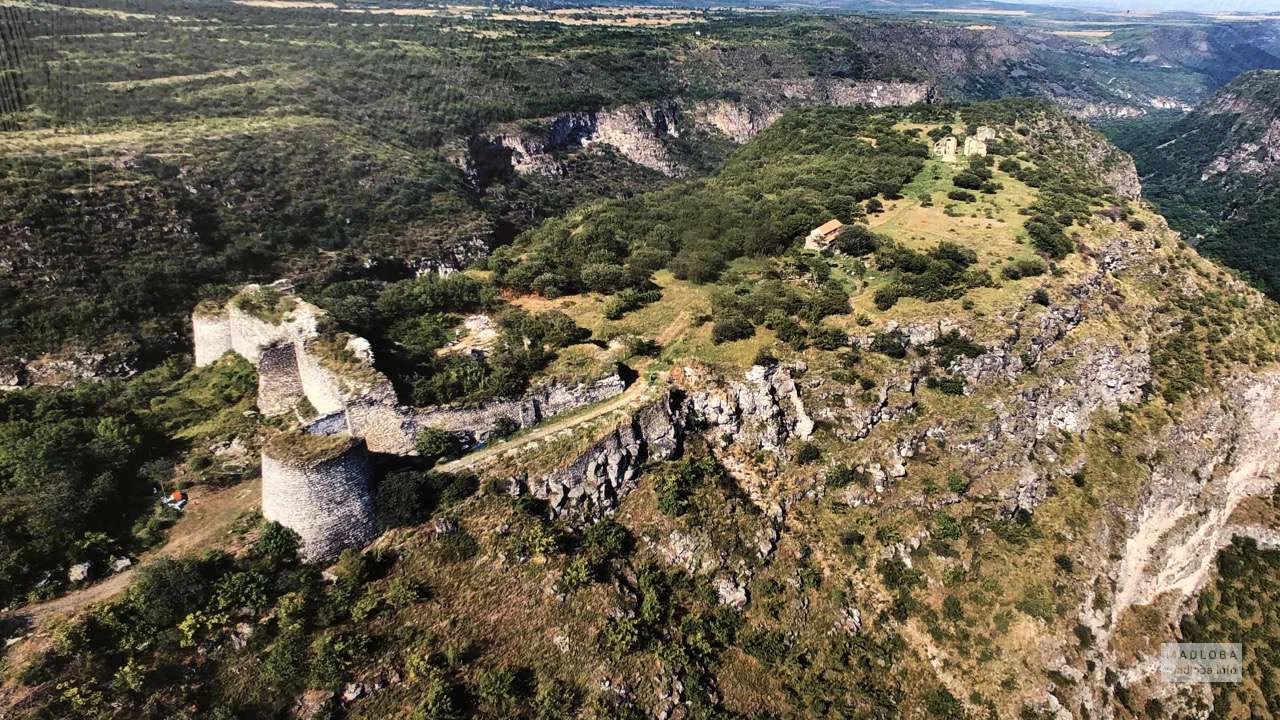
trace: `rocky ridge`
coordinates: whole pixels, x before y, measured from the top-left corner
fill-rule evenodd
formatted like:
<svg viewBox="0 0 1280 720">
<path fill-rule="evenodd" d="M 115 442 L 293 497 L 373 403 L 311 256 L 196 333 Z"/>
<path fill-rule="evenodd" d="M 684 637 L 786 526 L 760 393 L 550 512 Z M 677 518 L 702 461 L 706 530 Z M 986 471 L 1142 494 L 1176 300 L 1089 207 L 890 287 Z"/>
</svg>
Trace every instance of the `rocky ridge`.
<svg viewBox="0 0 1280 720">
<path fill-rule="evenodd" d="M 455 144 L 447 153 L 453 162 L 463 168 L 475 185 L 483 187 L 514 174 L 537 173 L 556 177 L 564 172 L 556 154 L 603 145 L 611 147 L 629 161 L 675 178 L 688 172 L 668 142 L 693 133 L 712 133 L 742 144 L 771 124 L 788 108 L 803 105 L 865 106 L 878 107 L 931 101 L 936 93 L 928 83 L 816 80 L 781 83 L 759 100 L 737 101 L 722 100 L 694 101 L 679 99 L 624 105 L 609 109 L 564 113 L 556 116 L 496 126 Z"/>
</svg>

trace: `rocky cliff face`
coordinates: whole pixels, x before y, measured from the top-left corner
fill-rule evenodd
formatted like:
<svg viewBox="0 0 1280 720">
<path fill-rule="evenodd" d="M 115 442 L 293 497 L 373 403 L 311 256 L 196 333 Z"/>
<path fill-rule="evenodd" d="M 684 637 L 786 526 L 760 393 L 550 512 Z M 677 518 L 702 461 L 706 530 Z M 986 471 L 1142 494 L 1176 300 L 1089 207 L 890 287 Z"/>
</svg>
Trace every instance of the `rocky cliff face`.
<svg viewBox="0 0 1280 720">
<path fill-rule="evenodd" d="M 704 368 L 689 366 L 681 367 L 674 378 L 677 383 L 689 389 L 689 408 L 691 415 L 719 446 L 735 445 L 741 448 L 765 450 L 776 454 L 785 452 L 785 443 L 792 438 L 807 439 L 814 431 L 814 422 L 808 415 L 789 370 L 779 365 L 752 367 L 742 380 L 718 380 Z"/>
<path fill-rule="evenodd" d="M 454 146 L 448 153 L 479 188 L 509 178 L 514 174 L 537 173 L 554 177 L 564 171 L 555 154 L 601 145 L 608 146 L 630 161 L 674 178 L 687 171 L 670 147 L 670 142 L 692 132 L 715 133 L 742 144 L 767 127 L 788 108 L 802 105 L 873 106 L 905 105 L 933 100 L 937 91 L 928 83 L 804 79 L 796 81 L 779 81 L 762 90 L 759 96 L 744 100 L 689 101 L 680 99 L 625 105 L 605 110 L 568 113 L 521 123 L 507 123 L 473 136 Z"/>
<path fill-rule="evenodd" d="M 1280 199 L 1280 71 L 1267 70 L 1243 73 L 1198 108 L 1175 121 L 1151 131 L 1119 135 L 1136 160 L 1149 196 L 1160 204 L 1170 223 L 1203 253 L 1251 275 L 1270 296 L 1280 298 L 1280 222 L 1274 208 Z"/>
<path fill-rule="evenodd" d="M 1224 173 L 1258 176 L 1265 176 L 1275 172 L 1280 165 L 1280 109 L 1267 91 L 1280 85 L 1280 71 L 1257 71 L 1226 87 L 1198 111 L 1209 115 L 1229 116 L 1232 121 L 1228 138 L 1216 138 L 1225 145 L 1202 170 L 1199 178 L 1202 182 Z"/>
<path fill-rule="evenodd" d="M 1159 667 L 1151 654 L 1132 655 L 1107 644 L 1115 636 L 1134 631 L 1126 625 L 1140 614 L 1151 614 L 1172 628 L 1193 608 L 1198 593 L 1210 579 L 1217 552 L 1238 534 L 1256 532 L 1232 523 L 1233 513 L 1246 498 L 1270 494 L 1277 486 L 1276 473 L 1280 467 L 1280 372 L 1242 373 L 1224 381 L 1224 394 L 1203 398 L 1148 443 L 1150 453 L 1160 459 L 1152 465 L 1135 506 L 1126 509 L 1131 530 L 1118 557 L 1101 575 L 1080 610 L 1082 620 L 1101 641 L 1093 680 L 1081 692 L 1086 705 L 1105 709 L 1100 716 L 1111 717 L 1101 692 L 1104 671 L 1115 671 L 1129 687 L 1146 686 L 1151 695 L 1180 707 L 1188 698 L 1176 698 L 1175 688 L 1155 680 Z M 1182 708 L 1189 715 L 1199 715 L 1193 708 Z M 1272 539 L 1264 530 L 1262 540 Z"/>
<path fill-rule="evenodd" d="M 680 397 L 668 392 L 634 412 L 566 465 L 542 477 L 517 479 L 533 496 L 547 501 L 551 515 L 581 521 L 595 520 L 616 509 L 621 498 L 634 489 L 640 473 L 646 463 L 668 460 L 678 456 L 682 449 L 686 428 L 686 412 Z"/>
<path fill-rule="evenodd" d="M 815 429 L 788 368 L 776 366 L 753 366 L 741 380 L 723 380 L 702 367 L 684 367 L 673 373 L 674 387 L 640 408 L 560 468 L 539 478 L 521 477 L 516 480 L 538 498 L 547 500 L 554 515 L 589 522 L 616 509 L 621 499 L 635 487 L 638 476 L 646 464 L 678 457 L 689 433 L 701 433 L 721 450 L 745 453 L 761 450 L 783 455 L 788 440 L 808 438 Z"/>
</svg>

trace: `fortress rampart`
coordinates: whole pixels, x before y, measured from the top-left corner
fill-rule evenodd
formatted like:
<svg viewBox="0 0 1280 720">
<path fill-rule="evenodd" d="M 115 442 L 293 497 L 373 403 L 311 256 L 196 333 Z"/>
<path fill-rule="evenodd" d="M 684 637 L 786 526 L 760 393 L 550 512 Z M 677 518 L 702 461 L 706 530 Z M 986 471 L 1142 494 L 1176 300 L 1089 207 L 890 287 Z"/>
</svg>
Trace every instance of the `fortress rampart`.
<svg viewBox="0 0 1280 720">
<path fill-rule="evenodd" d="M 333 560 L 343 549 L 368 545 L 378 534 L 368 483 L 374 473 L 364 440 L 347 436 L 318 436 L 301 433 L 280 433 L 266 441 L 262 454 L 263 517 L 293 529 L 302 539 L 301 555 L 310 562 Z"/>
<path fill-rule="evenodd" d="M 416 409 L 400 405 L 390 380 L 375 368 L 369 343 L 361 338 L 318 331 L 324 311 L 289 294 L 283 282 L 263 293 L 261 286 L 249 285 L 222 307 L 199 306 L 192 316 L 196 363 L 204 366 L 233 351 L 256 366 L 259 378 L 258 407 L 266 416 L 294 416 L 303 426 L 302 431 L 275 434 L 264 446 L 262 455 L 263 515 L 297 531 L 304 541 L 303 555 L 309 560 L 324 562 L 345 548 L 365 545 L 378 535 L 369 490 L 375 478 L 369 452 L 400 455 L 413 455 L 416 436 L 428 426 L 464 435 L 473 442 L 484 442 L 500 418 L 509 418 L 525 428 L 545 418 L 618 395 L 627 386 L 617 371 L 588 383 L 546 383 L 520 398 L 492 400 L 477 406 Z"/>
</svg>

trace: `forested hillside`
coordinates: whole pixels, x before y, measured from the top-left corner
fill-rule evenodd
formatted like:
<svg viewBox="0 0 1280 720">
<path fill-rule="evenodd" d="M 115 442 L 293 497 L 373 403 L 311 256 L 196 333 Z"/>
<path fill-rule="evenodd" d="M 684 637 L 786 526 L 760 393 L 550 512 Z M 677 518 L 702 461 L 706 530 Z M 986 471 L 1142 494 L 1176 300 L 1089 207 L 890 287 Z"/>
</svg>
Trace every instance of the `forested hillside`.
<svg viewBox="0 0 1280 720">
<path fill-rule="evenodd" d="M 1275 446 L 1222 407 L 1271 397 L 1266 378 L 1280 322 L 1273 307 L 1178 244 L 1158 217 L 1138 203 L 1128 158 L 1044 100 L 884 109 L 793 109 L 709 173 L 624 199 L 592 201 L 526 231 L 478 268 L 444 278 L 338 281 L 313 294 L 336 328 L 367 334 L 408 403 L 519 394 L 531 378 L 621 362 L 636 376 L 622 403 L 566 420 L 550 436 L 506 427 L 487 461 L 467 449 L 441 430 L 423 432 L 416 457 L 384 458 L 369 489 L 382 538 L 366 551 L 348 550 L 327 574 L 299 562 L 293 532 L 248 513 L 226 520 L 213 552 L 147 559 L 125 589 L 46 634 L 18 623 L 0 697 L 14 717 L 236 717 L 625 718 L 680 712 L 687 717 L 1041 717 L 1053 707 L 1122 714 L 1191 707 L 1195 699 L 1157 686 L 1140 671 L 1142 649 L 1174 615 L 1129 565 L 1175 561 L 1125 541 L 1167 518 L 1131 508 L 1165 477 L 1195 502 L 1211 502 L 1185 468 L 1243 463 Z M 5 525 L 8 602 L 22 606 L 79 586 L 67 565 L 137 553 L 155 543 L 172 516 L 148 502 L 150 482 L 204 496 L 233 472 L 235 455 L 294 419 L 250 412 L 252 370 L 235 358 L 180 376 L 155 370 L 123 384 L 15 392 L 5 404 L 0 447 L 6 501 L 28 510 Z M 480 356 L 439 353 L 464 314 L 492 316 L 497 336 Z M 648 437 L 658 426 L 680 453 L 622 456 L 621 438 Z M 932 142 L 982 131 L 988 153 L 944 159 Z M 847 222 L 826 250 L 803 249 L 805 234 L 834 216 Z M 58 497 L 79 492 L 85 509 L 52 532 Z M 1213 448 L 1180 440 L 1183 426 L 1234 438 Z M 1212 533 L 1230 512 L 1186 511 Z M 589 481 L 609 484 L 600 505 L 578 500 Z M 278 290 L 245 297 L 264 312 L 280 306 Z M 567 484 L 557 499 L 537 489 L 552 476 Z M 1234 586 L 1222 586 L 1221 599 L 1249 611 Z M 84 448 L 71 452 L 50 437 L 75 438 Z M 1249 392 L 1228 394 L 1226 384 L 1249 381 Z M 1250 679 L 1265 688 L 1269 664 Z M 99 476 L 85 469 L 113 457 Z"/>
<path fill-rule="evenodd" d="M 1134 156 L 1147 194 L 1154 199 L 1173 226 L 1185 233 L 1202 252 L 1242 272 L 1273 297 L 1280 297 L 1280 222 L 1274 209 L 1280 201 L 1280 71 L 1257 71 L 1241 75 L 1195 111 L 1182 118 L 1134 123 L 1112 135 Z"/>
<path fill-rule="evenodd" d="M 0 320 L 5 377 L 20 384 L 115 373 L 152 365 L 182 345 L 185 310 L 210 286 L 293 275 L 319 286 L 335 278 L 402 276 L 421 268 L 464 265 L 537 222 L 595 197 L 619 197 L 661 186 L 667 178 L 600 146 L 588 153 L 547 150 L 555 159 L 540 172 L 498 174 L 496 183 L 455 149 L 497 122 L 546 133 L 548 116 L 655 102 L 715 102 L 721 127 L 762 125 L 780 100 L 804 93 L 818 103 L 893 102 L 851 82 L 914 82 L 942 98 L 1044 95 L 1083 113 L 1144 110 L 1169 98 L 1196 99 L 1213 81 L 1192 63 L 1166 65 L 1115 59 L 1092 44 L 1031 29 L 872 18 L 679 11 L 653 16 L 564 11 L 539 16 L 478 7 L 472 12 L 287 7 L 265 3 L 175 3 L 147 0 L 60 5 L 24 0 L 4 3 L 0 27 L 6 40 L 0 108 L 1 267 Z M 652 141 L 695 173 L 714 166 L 732 142 L 714 132 L 669 130 Z M 1239 46 L 1266 48 L 1266 34 L 1249 24 L 1230 37 Z M 1150 36 L 1144 31 L 1116 37 L 1122 47 Z"/>
</svg>

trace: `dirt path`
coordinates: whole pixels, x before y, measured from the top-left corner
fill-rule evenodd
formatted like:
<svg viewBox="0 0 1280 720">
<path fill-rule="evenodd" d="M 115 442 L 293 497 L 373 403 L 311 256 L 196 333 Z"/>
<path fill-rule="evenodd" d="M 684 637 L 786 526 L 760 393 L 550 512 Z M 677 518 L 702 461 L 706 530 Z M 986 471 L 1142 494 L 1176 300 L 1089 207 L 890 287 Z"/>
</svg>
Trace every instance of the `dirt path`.
<svg viewBox="0 0 1280 720">
<path fill-rule="evenodd" d="M 584 412 L 570 414 L 560 418 L 553 418 L 548 422 L 538 425 L 530 432 L 522 434 L 445 464 L 437 466 L 436 470 L 453 473 L 463 471 L 497 458 L 507 452 L 517 450 L 528 443 L 539 441 L 560 432 L 588 422 L 607 414 L 638 403 L 648 395 L 653 386 L 642 380 L 638 380 L 622 393 L 607 401 Z"/>
<path fill-rule="evenodd" d="M 45 602 L 27 606 L 11 612 L 10 616 L 28 618 L 34 627 L 50 618 L 72 614 L 89 605 L 112 598 L 127 588 L 139 566 L 149 560 L 162 555 L 176 556 L 187 555 L 207 548 L 221 545 L 236 518 L 259 505 L 261 495 L 259 478 L 229 488 L 212 490 L 197 487 L 189 491 L 189 503 L 181 518 L 169 529 L 166 543 L 143 554 L 133 566 L 91 585 Z"/>
</svg>

